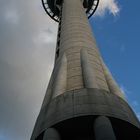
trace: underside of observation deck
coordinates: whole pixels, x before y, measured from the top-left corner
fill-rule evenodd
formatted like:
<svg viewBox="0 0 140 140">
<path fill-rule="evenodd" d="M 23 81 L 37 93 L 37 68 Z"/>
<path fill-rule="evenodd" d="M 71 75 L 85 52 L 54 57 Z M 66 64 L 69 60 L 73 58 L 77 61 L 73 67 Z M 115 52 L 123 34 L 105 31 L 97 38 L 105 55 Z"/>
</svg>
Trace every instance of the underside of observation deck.
<svg viewBox="0 0 140 140">
<path fill-rule="evenodd" d="M 51 18 L 57 22 L 61 21 L 60 20 L 60 15 L 62 8 L 63 4 L 63 0 L 42 0 L 42 3 L 44 8 L 46 12 Z M 97 8 L 99 3 L 99 0 L 81 0 L 83 4 L 83 6 L 85 9 L 85 11 L 89 19 L 92 15 L 93 15 Z"/>
</svg>

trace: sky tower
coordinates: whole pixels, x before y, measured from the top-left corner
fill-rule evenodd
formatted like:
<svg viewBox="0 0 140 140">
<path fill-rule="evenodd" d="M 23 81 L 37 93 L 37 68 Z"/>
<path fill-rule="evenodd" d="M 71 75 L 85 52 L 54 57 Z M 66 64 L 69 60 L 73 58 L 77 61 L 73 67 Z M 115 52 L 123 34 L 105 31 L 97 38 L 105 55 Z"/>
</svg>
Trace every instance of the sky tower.
<svg viewBox="0 0 140 140">
<path fill-rule="evenodd" d="M 124 96 L 105 64 L 96 45 L 96 42 L 91 30 L 88 20 L 94 13 L 96 11 L 99 1 L 100 0 L 42 0 L 43 7 L 48 15 L 54 20 L 59 23 L 57 39 L 55 62 L 54 68 L 51 77 L 46 93 L 40 112 L 35 125 L 31 140 L 140 140 L 140 124 L 134 113 L 128 104 Z"/>
</svg>

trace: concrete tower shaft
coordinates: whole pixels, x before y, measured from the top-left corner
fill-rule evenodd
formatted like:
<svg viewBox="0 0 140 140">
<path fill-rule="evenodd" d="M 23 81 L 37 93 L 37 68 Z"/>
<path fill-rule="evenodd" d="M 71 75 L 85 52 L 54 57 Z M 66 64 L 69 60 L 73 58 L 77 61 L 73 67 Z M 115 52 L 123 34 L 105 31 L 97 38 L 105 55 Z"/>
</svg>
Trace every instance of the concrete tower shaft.
<svg viewBox="0 0 140 140">
<path fill-rule="evenodd" d="M 67 69 L 62 71 L 61 73 L 67 73 L 67 75 L 63 75 L 63 78 L 59 80 L 59 84 L 57 84 L 57 88 L 62 82 L 64 87 L 59 87 L 61 88 L 56 90 L 56 95 L 54 92 L 54 96 L 56 96 L 60 94 L 63 94 L 65 90 L 66 91 L 83 88 L 96 88 L 106 90 L 118 95 L 119 96 L 123 98 L 123 95 L 115 82 L 112 77 L 109 73 L 102 60 L 101 59 L 100 54 L 96 46 L 96 42 L 91 31 L 91 29 L 83 6 L 80 0 L 74 1 L 76 0 L 70 0 L 72 1 L 65 0 L 62 7 L 62 11 L 61 20 L 59 24 L 58 38 L 56 52 L 56 66 L 59 65 L 59 64 L 62 59 L 63 54 L 64 55 L 66 60 L 67 65 Z"/>
<path fill-rule="evenodd" d="M 59 24 L 57 41 L 55 63 L 51 78 L 48 87 L 34 130 L 32 135 L 31 140 L 49 140 L 53 139 L 58 140 L 71 140 L 86 140 L 104 140 L 105 137 L 108 140 L 123 140 L 132 138 L 136 140 L 140 137 L 140 124 L 134 113 L 125 100 L 125 98 L 121 91 L 102 59 L 99 51 L 96 45 L 96 41 L 92 34 L 85 10 L 84 1 L 78 0 L 69 0 L 57 1 L 55 2 L 61 2 L 59 9 Z M 48 5 L 54 4 L 53 2 Z M 51 9 L 53 9 L 50 5 Z"/>
</svg>

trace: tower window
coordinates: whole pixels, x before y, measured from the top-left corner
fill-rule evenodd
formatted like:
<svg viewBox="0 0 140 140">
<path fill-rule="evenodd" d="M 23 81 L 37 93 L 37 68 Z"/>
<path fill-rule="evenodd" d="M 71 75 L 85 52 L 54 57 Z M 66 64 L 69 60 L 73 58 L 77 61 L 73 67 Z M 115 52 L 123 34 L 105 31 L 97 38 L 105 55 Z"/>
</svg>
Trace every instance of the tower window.
<svg viewBox="0 0 140 140">
<path fill-rule="evenodd" d="M 57 45 L 58 48 L 60 45 L 60 40 L 58 40 Z"/>
<path fill-rule="evenodd" d="M 56 52 L 56 58 L 60 57 L 59 56 L 59 51 L 60 53 L 59 47 Z"/>
</svg>

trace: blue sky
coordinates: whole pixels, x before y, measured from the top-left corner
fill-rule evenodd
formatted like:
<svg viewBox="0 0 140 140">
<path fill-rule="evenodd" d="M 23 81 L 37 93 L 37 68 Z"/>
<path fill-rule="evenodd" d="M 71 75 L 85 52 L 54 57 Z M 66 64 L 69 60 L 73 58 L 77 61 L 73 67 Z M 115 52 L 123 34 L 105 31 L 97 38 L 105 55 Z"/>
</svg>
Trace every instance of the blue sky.
<svg viewBox="0 0 140 140">
<path fill-rule="evenodd" d="M 140 73 L 139 75 L 140 69 L 140 29 L 139 24 L 140 26 L 139 6 L 140 2 L 136 1 L 135 3 L 132 3 L 132 1 L 128 1 L 124 0 L 125 1 L 118 1 L 118 5 L 120 9 L 120 12 L 115 17 L 108 12 L 105 13 L 107 14 L 103 17 L 94 17 L 96 18 L 90 20 L 90 22 L 94 31 L 94 34 L 96 38 L 97 43 L 101 51 L 102 55 L 110 70 L 122 89 L 125 93 L 130 104 L 133 108 L 139 117 L 140 119 Z"/>
<path fill-rule="evenodd" d="M 21 1 L 17 0 L 4 0 L 0 2 L 0 115 L 0 140 L 29 140 L 37 117 L 43 100 L 54 62 L 54 61 L 57 31 L 57 24 L 47 16 L 43 8 L 40 0 Z M 139 9 L 140 1 L 136 0 L 133 4 L 131 0 L 100 0 L 100 4 L 95 17 L 90 19 L 90 22 L 96 39 L 102 55 L 107 65 L 123 91 L 124 91 L 129 102 L 140 119 L 140 85 L 139 87 L 140 79 L 140 54 L 139 56 L 140 49 L 139 44 L 140 27 L 139 29 L 140 22 Z"/>
</svg>

